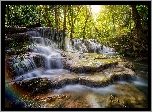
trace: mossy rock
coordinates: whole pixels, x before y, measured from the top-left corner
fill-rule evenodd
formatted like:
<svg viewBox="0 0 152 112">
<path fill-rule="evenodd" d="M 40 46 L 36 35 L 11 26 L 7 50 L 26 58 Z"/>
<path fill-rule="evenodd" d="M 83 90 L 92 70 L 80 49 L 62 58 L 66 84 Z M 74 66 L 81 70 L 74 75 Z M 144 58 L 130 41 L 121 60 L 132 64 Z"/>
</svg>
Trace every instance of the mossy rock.
<svg viewBox="0 0 152 112">
<path fill-rule="evenodd" d="M 118 91 L 122 94 L 108 94 L 107 97 L 107 101 L 106 108 L 146 108 L 148 107 L 147 103 L 148 104 L 147 100 L 143 93 L 137 89 L 136 89 L 134 85 L 130 84 L 121 85 L 117 84 L 116 87 L 117 91 Z"/>
<path fill-rule="evenodd" d="M 20 83 L 20 87 L 26 90 L 35 94 L 40 93 L 45 93 L 50 89 L 51 83 L 50 85 L 51 82 L 46 78 L 33 78 L 33 79 L 22 81 Z"/>
<path fill-rule="evenodd" d="M 13 42 L 17 44 L 17 42 L 19 46 L 20 45 L 24 44 L 24 42 L 32 41 L 32 37 L 23 33 L 24 34 L 7 34 L 5 38 L 5 43 L 9 48 L 11 46 L 8 46 L 9 44 L 13 43 Z"/>
<path fill-rule="evenodd" d="M 62 88 L 66 86 L 67 85 L 72 84 L 72 85 L 76 84 L 85 85 L 91 87 L 105 87 L 118 81 L 128 81 L 128 82 L 136 79 L 136 75 L 134 71 L 131 71 L 131 69 L 125 69 L 127 70 L 122 69 L 118 71 L 115 70 L 115 71 L 108 69 L 110 70 L 105 70 L 102 72 L 91 73 L 83 75 L 72 73 L 72 75 L 67 73 L 68 74 L 63 74 L 55 76 L 54 77 L 53 79 L 50 79 L 50 89 L 52 90 Z"/>
<path fill-rule="evenodd" d="M 66 69 L 68 69 L 72 72 L 79 73 L 83 73 L 98 72 L 103 71 L 101 70 L 106 69 L 112 66 L 116 66 L 118 63 L 119 59 L 117 59 L 117 57 L 106 56 L 106 59 L 105 57 L 104 59 L 105 55 L 93 53 L 82 53 L 84 54 L 76 53 L 72 53 L 64 52 L 64 56 L 67 58 L 62 60 L 63 62 L 63 67 Z M 80 58 L 81 55 L 83 55 L 83 58 Z"/>
</svg>

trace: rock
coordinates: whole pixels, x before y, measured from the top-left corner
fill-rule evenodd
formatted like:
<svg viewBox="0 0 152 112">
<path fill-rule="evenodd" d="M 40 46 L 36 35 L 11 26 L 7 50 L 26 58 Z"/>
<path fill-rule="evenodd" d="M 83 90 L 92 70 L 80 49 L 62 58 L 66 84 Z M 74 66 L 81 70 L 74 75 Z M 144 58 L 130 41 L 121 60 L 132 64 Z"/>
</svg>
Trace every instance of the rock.
<svg viewBox="0 0 152 112">
<path fill-rule="evenodd" d="M 108 95 L 106 100 L 107 100 L 106 108 L 147 108 L 147 103 L 148 103 L 143 93 L 135 88 L 136 87 L 131 84 L 129 84 L 121 85 L 117 84 L 116 87 L 118 92 L 123 93 L 121 94 L 110 94 Z"/>
<path fill-rule="evenodd" d="M 8 55 L 22 55 L 26 53 L 27 51 L 28 53 L 29 47 L 30 43 L 31 45 L 32 40 L 31 36 L 25 34 L 21 34 L 17 33 L 18 34 L 7 34 L 7 36 L 5 38 L 5 53 Z"/>
<path fill-rule="evenodd" d="M 5 34 L 10 34 L 19 33 L 23 33 L 27 31 L 26 27 L 13 27 L 5 26 Z"/>
<path fill-rule="evenodd" d="M 27 41 L 31 41 L 32 40 L 31 36 L 24 34 L 7 34 L 7 38 L 5 38 L 5 44 L 8 45 L 13 42 L 15 41 L 17 43 L 22 43 L 22 44 Z"/>
<path fill-rule="evenodd" d="M 72 75 L 67 73 L 68 74 L 62 74 L 54 76 L 53 79 L 43 78 L 35 78 L 28 80 L 19 81 L 19 85 L 18 83 L 17 86 L 21 86 L 20 87 L 33 93 L 44 93 L 48 91 L 49 90 L 59 89 L 65 87 L 67 85 L 71 85 L 78 84 L 87 86 L 95 88 L 98 87 L 105 87 L 114 83 L 118 81 L 131 81 L 136 79 L 136 75 L 134 71 L 131 71 L 131 69 L 121 69 L 118 71 L 113 72 L 114 68 L 113 67 L 113 70 L 108 69 L 108 70 L 106 69 L 101 72 L 91 73 L 83 75 L 81 75 L 73 73 Z"/>
<path fill-rule="evenodd" d="M 134 72 L 135 70 L 135 68 L 133 63 L 128 61 L 122 61 L 124 62 L 119 62 L 119 66 L 124 66 L 124 67 L 132 69 Z"/>
<path fill-rule="evenodd" d="M 21 81 L 20 83 L 21 84 L 17 86 L 19 86 L 25 90 L 30 92 L 34 94 L 42 93 L 46 93 L 50 88 L 51 84 L 50 86 L 50 81 L 46 78 L 34 78 L 30 80 Z"/>
<path fill-rule="evenodd" d="M 43 57 L 39 55 L 37 55 L 33 56 L 33 58 L 34 62 L 38 69 L 39 68 L 45 68 L 45 65 Z"/>
<path fill-rule="evenodd" d="M 66 54 L 66 59 L 64 59 L 62 60 L 64 68 L 67 69 L 68 69 L 72 72 L 79 73 L 86 73 L 95 72 L 99 72 L 112 66 L 116 66 L 118 64 L 118 60 L 116 59 L 112 59 L 112 58 L 107 56 L 106 58 L 105 55 L 100 55 L 95 53 L 91 55 L 89 54 L 83 54 L 83 59 L 81 58 L 82 59 L 78 58 L 82 55 L 78 53 L 63 53 Z M 108 58 L 110 59 L 107 59 Z"/>
<path fill-rule="evenodd" d="M 13 59 L 12 57 L 5 57 L 5 76 L 9 81 L 13 80 L 14 76 L 15 76 L 15 72 L 11 66 L 11 63 Z"/>
</svg>

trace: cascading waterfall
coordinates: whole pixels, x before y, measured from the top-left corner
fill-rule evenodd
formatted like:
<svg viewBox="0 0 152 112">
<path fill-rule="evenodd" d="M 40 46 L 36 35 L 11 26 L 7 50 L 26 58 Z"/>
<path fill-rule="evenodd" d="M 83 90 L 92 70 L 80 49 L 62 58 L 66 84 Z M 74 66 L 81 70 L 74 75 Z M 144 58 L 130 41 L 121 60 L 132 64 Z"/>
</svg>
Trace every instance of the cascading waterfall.
<svg viewBox="0 0 152 112">
<path fill-rule="evenodd" d="M 63 57 L 61 55 L 59 49 L 58 51 L 54 49 L 55 43 L 51 43 L 53 42 L 49 39 L 45 38 L 44 39 L 41 35 L 39 31 L 35 30 L 31 31 L 28 31 L 27 34 L 32 36 L 33 42 L 37 45 L 35 46 L 31 46 L 31 47 L 33 50 L 30 54 L 31 57 L 25 58 L 23 61 L 15 60 L 15 64 L 14 62 L 13 65 L 16 75 L 15 73 L 15 76 L 25 75 L 23 74 L 29 74 L 29 72 L 34 72 L 32 71 L 39 69 L 35 66 L 38 64 L 34 63 L 32 55 L 36 55 L 40 56 L 40 59 L 38 63 L 40 63 L 43 70 L 46 70 L 42 73 L 44 74 L 47 70 L 54 69 L 63 69 L 62 60 Z M 103 46 L 103 50 L 101 47 L 101 44 L 96 41 L 97 40 L 89 39 L 84 40 L 80 39 L 72 39 L 73 43 L 72 44 L 74 48 L 72 49 L 82 52 L 94 52 L 92 53 L 101 52 L 112 52 L 113 49 L 108 47 Z M 43 30 L 41 30 L 42 35 L 45 36 L 45 31 Z M 36 75 L 30 75 L 33 77 L 38 76 Z M 69 43 L 70 45 L 70 41 L 68 41 Z"/>
<path fill-rule="evenodd" d="M 122 71 L 122 75 L 115 75 L 114 76 L 113 71 L 110 71 L 111 69 L 103 71 L 100 73 L 90 74 L 84 73 L 78 74 L 80 73 L 74 73 L 67 70 L 63 69 L 62 60 L 61 52 L 59 49 L 55 49 L 59 46 L 53 42 L 54 36 L 53 39 L 45 38 L 48 37 L 50 32 L 45 33 L 45 29 L 40 28 L 39 31 L 35 30 L 32 31 L 28 31 L 27 34 L 32 36 L 32 41 L 37 45 L 35 46 L 31 46 L 32 52 L 28 52 L 27 55 L 28 54 L 23 60 L 15 59 L 14 59 L 10 62 L 14 70 L 15 74 L 15 81 L 23 81 L 23 85 L 22 86 L 26 83 L 28 84 L 24 86 L 34 91 L 38 91 L 36 90 L 42 91 L 45 89 L 53 90 L 52 93 L 59 96 L 61 96 L 57 94 L 62 94 L 67 93 L 71 95 L 74 93 L 80 93 L 78 94 L 83 96 L 81 97 L 84 97 L 78 101 L 87 101 L 89 105 L 93 108 L 98 108 L 103 107 L 103 108 L 107 106 L 108 99 L 105 97 L 110 94 L 115 94 L 121 97 L 125 97 L 125 94 L 124 90 L 128 91 L 129 86 L 124 85 L 130 82 L 138 86 L 146 88 L 147 84 L 146 83 L 142 83 L 142 81 L 135 79 L 138 78 L 134 75 L 129 76 L 124 73 L 129 74 L 129 69 L 123 67 L 127 72 Z M 81 52 L 82 53 L 87 52 L 91 54 L 96 53 L 108 54 L 113 52 L 113 49 L 109 47 L 101 45 L 101 44 L 96 41 L 92 39 L 88 39 L 84 40 L 80 39 L 71 39 L 73 40 L 67 39 L 65 43 L 69 43 L 66 46 L 67 51 Z M 78 98 L 76 97 L 72 97 L 75 99 L 71 100 L 70 98 L 73 98 L 71 97 L 70 96 L 67 100 L 69 99 L 75 103 L 76 102 Z M 36 78 L 33 80 L 31 80 L 31 84 L 28 83 L 28 79 L 33 79 L 31 78 Z M 38 56 L 39 61 L 35 61 L 35 56 Z M 130 90 L 129 92 L 125 93 L 130 96 L 131 98 L 132 94 L 133 93 L 129 94 Z M 83 69 L 81 66 L 79 68 L 83 71 L 84 67 Z M 142 96 L 136 96 L 138 97 L 138 98 L 134 98 L 135 100 Z M 61 100 L 56 100 L 54 101 L 58 101 L 62 100 L 62 98 L 58 98 Z M 53 104 L 54 104 L 53 100 L 49 100 Z M 36 64 L 40 62 L 40 66 Z M 52 98 L 49 96 L 45 97 L 48 98 Z M 122 88 L 123 92 L 120 90 L 118 90 Z M 46 104 L 45 103 L 44 101 L 42 105 Z M 59 41 L 62 38 L 58 38 Z M 94 60 L 89 59 L 93 61 L 97 59 L 94 59 Z M 87 98 L 84 100 L 83 98 Z M 103 100 L 102 102 L 99 100 Z M 115 76 L 112 78 L 110 77 Z M 55 33 L 52 34 L 55 35 Z M 103 78 L 103 83 L 102 81 Z M 124 86 L 126 87 L 121 87 Z M 100 99 L 99 97 L 100 94 Z"/>
<path fill-rule="evenodd" d="M 33 31 L 28 31 L 25 33 L 34 37 L 41 37 L 41 35 L 37 30 L 31 30 Z"/>
<path fill-rule="evenodd" d="M 67 49 L 67 51 L 79 52 L 88 53 L 98 53 L 102 54 L 115 53 L 113 48 L 111 48 L 107 46 L 105 46 L 96 41 L 97 40 L 91 39 L 83 39 L 85 40 L 81 39 L 73 39 L 69 40 L 71 39 L 66 39 Z"/>
<path fill-rule="evenodd" d="M 103 46 L 103 49 L 100 51 L 103 53 L 109 53 L 107 52 L 112 53 L 113 53 L 114 49 L 106 46 Z"/>
<path fill-rule="evenodd" d="M 21 61 L 18 59 L 13 59 L 11 63 L 10 63 L 13 67 L 15 71 L 15 76 L 23 75 L 23 74 L 31 71 L 32 70 L 36 69 L 37 68 L 33 60 L 33 58 L 23 58 L 25 59 Z"/>
<path fill-rule="evenodd" d="M 35 30 L 31 31 L 28 31 L 25 33 L 31 36 L 32 36 L 33 41 L 36 45 L 30 47 L 33 49 L 31 53 L 30 51 L 30 56 L 25 58 L 21 61 L 18 59 L 14 59 L 11 63 L 14 69 L 15 73 L 16 74 L 14 74 L 16 78 L 14 79 L 18 80 L 24 77 L 25 78 L 37 77 L 38 76 L 43 73 L 41 69 L 40 71 L 38 67 L 37 69 L 35 62 L 33 60 L 33 56 L 31 55 L 39 55 L 41 58 L 41 62 L 39 62 L 44 64 L 44 66 L 43 66 L 45 70 L 54 69 L 62 69 L 63 67 L 61 60 L 62 57 L 61 56 L 59 51 L 53 49 L 55 45 L 56 48 L 56 44 L 51 42 L 47 40 L 49 39 L 45 39 L 42 37 L 41 36 L 39 32 Z M 53 47 L 47 46 L 45 45 L 50 45 Z M 43 30 L 43 34 L 44 36 L 44 32 Z"/>
<path fill-rule="evenodd" d="M 43 57 L 45 61 L 44 60 L 45 64 L 45 69 L 49 69 L 54 68 L 52 69 L 56 68 L 60 69 L 64 67 L 62 67 L 61 58 L 62 58 L 60 54 L 61 53 L 59 53 L 52 49 L 52 47 L 48 46 L 45 45 L 45 44 L 48 40 L 47 38 L 45 43 L 45 39 L 43 37 L 39 37 L 39 41 L 40 43 L 35 46 L 34 51 L 34 52 L 39 53 L 39 55 Z M 35 31 L 34 34 L 31 34 L 32 36 L 37 34 L 36 33 Z M 43 35 L 44 37 L 44 29 L 42 33 Z M 33 39 L 36 39 L 34 36 Z"/>
<path fill-rule="evenodd" d="M 34 52 L 39 53 L 39 55 L 43 57 L 44 59 L 45 65 L 45 69 L 49 69 L 54 68 L 52 69 L 56 68 L 60 69 L 63 68 L 62 65 L 61 58 L 62 58 L 60 54 L 61 53 L 58 53 L 52 50 L 54 49 L 50 48 L 52 47 L 46 46 L 37 45 L 34 51 Z"/>
</svg>

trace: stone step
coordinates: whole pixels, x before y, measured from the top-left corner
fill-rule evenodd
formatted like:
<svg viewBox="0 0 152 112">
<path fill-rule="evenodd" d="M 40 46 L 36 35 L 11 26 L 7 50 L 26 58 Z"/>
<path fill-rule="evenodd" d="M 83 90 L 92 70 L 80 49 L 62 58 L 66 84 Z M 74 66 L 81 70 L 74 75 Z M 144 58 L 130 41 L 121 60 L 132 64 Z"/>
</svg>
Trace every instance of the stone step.
<svg viewBox="0 0 152 112">
<path fill-rule="evenodd" d="M 50 89 L 51 90 L 62 88 L 66 86 L 67 85 L 73 85 L 77 84 L 84 85 L 90 87 L 96 88 L 101 87 L 105 87 L 114 83 L 118 81 L 128 81 L 128 82 L 136 79 L 136 75 L 135 72 L 130 69 L 124 69 L 122 68 L 118 70 L 119 69 L 115 68 L 113 69 L 105 70 L 102 72 L 95 73 L 89 74 L 74 74 L 67 73 L 63 74 L 61 73 L 52 77 L 49 78 L 49 74 L 47 72 L 48 78 L 44 73 L 45 77 L 44 78 L 42 74 L 42 77 L 30 79 L 24 79 L 24 76 L 23 79 L 25 80 L 21 81 L 17 81 L 14 83 L 19 83 L 16 85 L 19 85 L 26 90 L 28 90 L 35 93 L 44 92 L 45 92 Z M 109 74 L 111 75 L 106 75 Z"/>
</svg>

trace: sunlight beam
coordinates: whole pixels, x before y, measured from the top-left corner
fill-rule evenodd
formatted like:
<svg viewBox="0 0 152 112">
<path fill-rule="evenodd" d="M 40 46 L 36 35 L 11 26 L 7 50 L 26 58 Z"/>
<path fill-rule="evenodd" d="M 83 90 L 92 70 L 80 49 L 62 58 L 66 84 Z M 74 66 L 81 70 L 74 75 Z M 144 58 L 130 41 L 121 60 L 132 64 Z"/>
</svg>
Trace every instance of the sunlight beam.
<svg viewBox="0 0 152 112">
<path fill-rule="evenodd" d="M 101 9 L 100 5 L 91 5 L 92 12 L 95 14 L 99 13 L 100 11 L 100 7 Z"/>
</svg>

